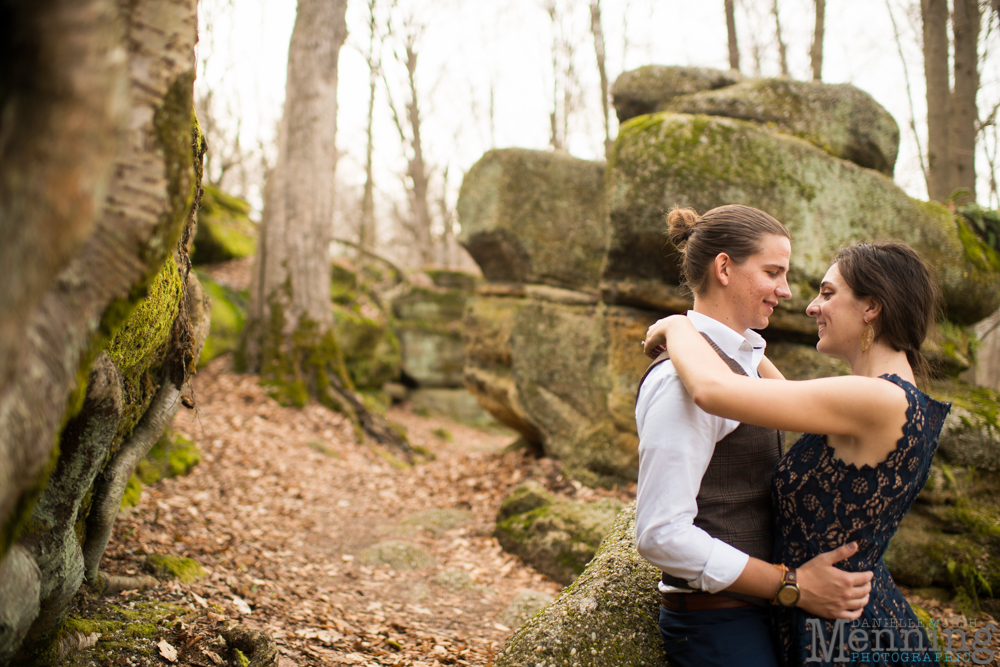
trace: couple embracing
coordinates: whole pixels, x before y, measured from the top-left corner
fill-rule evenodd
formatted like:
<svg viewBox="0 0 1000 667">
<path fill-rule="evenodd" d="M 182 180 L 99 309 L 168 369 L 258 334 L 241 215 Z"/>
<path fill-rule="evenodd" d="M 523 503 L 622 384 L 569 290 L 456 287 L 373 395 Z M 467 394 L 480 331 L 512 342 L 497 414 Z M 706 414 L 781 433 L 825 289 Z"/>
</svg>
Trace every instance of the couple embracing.
<svg viewBox="0 0 1000 667">
<path fill-rule="evenodd" d="M 927 368 L 919 350 L 936 314 L 938 291 L 925 265 L 914 251 L 900 243 L 856 244 L 840 251 L 807 311 L 819 323 L 818 351 L 847 361 L 852 376 L 787 382 L 765 356 L 765 341 L 753 329 L 763 329 L 780 299 L 791 298 L 787 280 L 791 250 L 789 231 L 770 215 L 748 206 L 719 206 L 701 216 L 689 209 L 674 209 L 668 216 L 669 236 L 683 256 L 683 275 L 694 293 L 693 311 L 656 322 L 648 331 L 644 351 L 655 360 L 641 380 L 636 405 L 640 461 L 637 503 L 637 551 L 662 571 L 660 627 L 669 662 L 675 667 L 804 667 L 816 664 L 876 665 L 905 662 L 938 664 L 930 641 L 881 559 L 890 539 L 925 482 L 949 405 L 932 400 L 914 385 Z M 784 451 L 782 429 L 808 434 Z"/>
</svg>

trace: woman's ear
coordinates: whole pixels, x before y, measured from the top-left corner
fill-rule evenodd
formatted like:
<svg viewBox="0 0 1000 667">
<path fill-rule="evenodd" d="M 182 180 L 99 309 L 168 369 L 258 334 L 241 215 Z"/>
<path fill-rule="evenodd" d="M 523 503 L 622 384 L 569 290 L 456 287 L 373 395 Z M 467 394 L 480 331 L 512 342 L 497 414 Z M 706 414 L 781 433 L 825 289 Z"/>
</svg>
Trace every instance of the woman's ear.
<svg viewBox="0 0 1000 667">
<path fill-rule="evenodd" d="M 715 277 L 721 285 L 728 286 L 731 276 L 732 261 L 729 255 L 725 253 L 719 253 L 714 260 L 713 268 Z"/>
<path fill-rule="evenodd" d="M 872 297 L 865 298 L 866 304 L 864 315 L 866 322 L 873 322 L 881 313 L 882 307 L 881 303 Z"/>
</svg>

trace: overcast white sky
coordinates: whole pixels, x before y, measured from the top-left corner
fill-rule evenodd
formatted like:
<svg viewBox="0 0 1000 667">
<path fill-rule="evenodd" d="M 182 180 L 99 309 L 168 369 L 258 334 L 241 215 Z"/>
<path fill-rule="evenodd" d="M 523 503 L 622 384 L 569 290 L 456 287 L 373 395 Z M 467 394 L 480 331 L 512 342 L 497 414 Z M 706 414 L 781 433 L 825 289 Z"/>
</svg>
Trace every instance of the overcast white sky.
<svg viewBox="0 0 1000 667">
<path fill-rule="evenodd" d="M 421 42 L 418 82 L 425 107 L 425 150 L 439 171 L 449 165 L 452 198 L 463 173 L 491 146 L 491 134 L 498 147 L 547 148 L 552 87 L 551 61 L 552 25 L 541 0 L 397 0 L 427 27 Z M 827 3 L 823 80 L 832 83 L 851 83 L 871 94 L 897 119 L 902 139 L 895 180 L 913 197 L 926 197 L 915 137 L 909 125 L 914 116 L 922 146 L 926 146 L 923 70 L 918 31 L 919 3 L 914 0 L 843 0 Z M 232 120 L 239 117 L 241 141 L 246 145 L 272 141 L 284 94 L 287 48 L 294 20 L 295 0 L 201 0 L 200 90 L 213 89 Z M 723 0 L 602 0 L 609 75 L 612 81 L 623 71 L 647 64 L 690 65 L 729 69 Z M 349 37 L 340 57 L 338 143 L 345 154 L 338 168 L 338 180 L 351 187 L 362 183 L 369 73 L 359 49 L 367 43 L 366 4 L 353 0 L 348 3 Z M 597 71 L 586 0 L 559 0 L 578 45 L 575 59 L 585 94 L 585 108 L 574 118 L 569 137 L 570 153 L 585 159 L 601 156 L 603 136 Z M 779 73 L 770 0 L 736 0 L 743 73 L 753 75 L 752 41 L 764 45 L 762 73 L 770 77 Z M 780 15 L 793 78 L 810 77 L 809 49 L 812 37 L 812 0 L 779 0 Z M 385 96 L 380 92 L 376 136 L 376 169 L 383 201 L 400 194 L 397 174 L 405 169 L 398 138 L 385 108 Z M 1000 76 L 992 55 L 983 69 L 979 104 L 982 117 L 1000 97 Z M 900 32 L 915 113 L 911 114 L 904 70 L 889 14 L 890 5 Z M 986 162 L 981 153 L 977 158 L 982 203 L 988 190 Z M 400 80 L 400 69 L 386 61 L 389 79 Z M 491 133 L 488 109 L 492 87 L 495 125 Z"/>
</svg>

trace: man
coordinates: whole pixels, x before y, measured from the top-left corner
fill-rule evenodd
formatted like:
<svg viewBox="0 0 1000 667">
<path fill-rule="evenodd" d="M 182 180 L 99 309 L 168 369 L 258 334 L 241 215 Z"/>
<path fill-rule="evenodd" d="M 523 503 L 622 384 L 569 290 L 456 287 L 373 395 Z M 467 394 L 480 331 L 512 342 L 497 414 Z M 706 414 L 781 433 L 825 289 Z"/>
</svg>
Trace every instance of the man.
<svg viewBox="0 0 1000 667">
<path fill-rule="evenodd" d="M 845 545 L 790 571 L 770 565 L 773 540 L 770 487 L 771 472 L 783 450 L 780 432 L 709 415 L 694 404 L 665 353 L 660 353 L 654 324 L 647 335 L 646 353 L 656 358 L 640 383 L 636 407 L 640 460 L 637 500 L 637 547 L 640 554 L 665 573 L 659 587 L 663 600 L 659 623 L 669 660 L 677 667 L 777 667 L 769 626 L 769 604 L 776 603 L 800 607 L 812 614 L 829 618 L 857 618 L 867 600 L 872 573 L 846 573 L 833 565 L 856 551 L 856 545 Z M 674 209 L 668 218 L 671 239 L 682 252 L 684 274 L 695 295 L 691 321 L 734 372 L 754 377 L 781 377 L 764 356 L 765 341 L 752 329 L 763 329 L 779 300 L 791 297 L 787 282 L 791 242 L 786 228 L 768 214 L 746 206 L 723 206 L 699 216 L 689 209 Z"/>
</svg>

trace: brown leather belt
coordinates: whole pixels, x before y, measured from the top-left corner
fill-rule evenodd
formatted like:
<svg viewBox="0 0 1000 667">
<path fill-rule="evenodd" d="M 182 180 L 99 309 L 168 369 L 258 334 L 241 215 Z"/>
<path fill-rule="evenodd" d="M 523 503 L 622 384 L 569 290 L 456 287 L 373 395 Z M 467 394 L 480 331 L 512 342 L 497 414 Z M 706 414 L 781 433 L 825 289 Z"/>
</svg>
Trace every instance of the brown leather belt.
<svg viewBox="0 0 1000 667">
<path fill-rule="evenodd" d="M 674 612 L 685 612 L 718 609 L 754 607 L 752 603 L 719 594 L 695 593 L 661 593 L 662 603 L 665 608 Z"/>
</svg>

